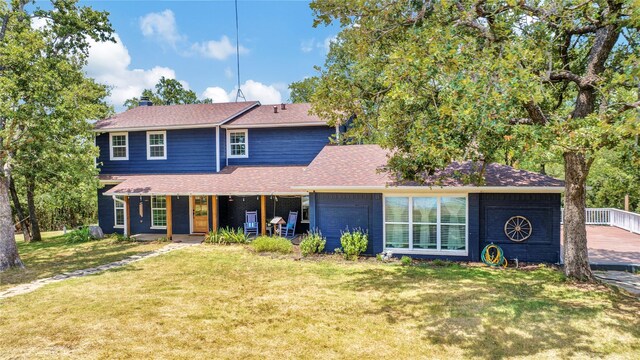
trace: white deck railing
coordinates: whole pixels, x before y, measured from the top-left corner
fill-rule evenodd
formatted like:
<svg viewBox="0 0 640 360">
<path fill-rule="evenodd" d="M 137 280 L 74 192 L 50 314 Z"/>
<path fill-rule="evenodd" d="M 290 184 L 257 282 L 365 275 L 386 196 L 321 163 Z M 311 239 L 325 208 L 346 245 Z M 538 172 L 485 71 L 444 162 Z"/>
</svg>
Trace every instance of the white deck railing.
<svg viewBox="0 0 640 360">
<path fill-rule="evenodd" d="M 587 208 L 585 213 L 587 225 L 603 225 L 614 226 L 631 232 L 640 234 L 640 214 L 635 213 L 612 208 Z M 562 209 L 561 222 L 562 223 L 564 219 L 564 209 Z"/>
</svg>

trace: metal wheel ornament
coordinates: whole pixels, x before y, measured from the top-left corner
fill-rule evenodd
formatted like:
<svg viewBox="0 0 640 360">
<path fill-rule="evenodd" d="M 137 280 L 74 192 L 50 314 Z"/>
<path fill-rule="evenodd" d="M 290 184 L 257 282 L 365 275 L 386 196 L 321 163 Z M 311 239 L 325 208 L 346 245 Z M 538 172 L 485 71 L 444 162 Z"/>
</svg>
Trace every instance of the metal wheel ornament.
<svg viewBox="0 0 640 360">
<path fill-rule="evenodd" d="M 516 242 L 522 242 L 526 240 L 531 236 L 532 232 L 532 226 L 529 220 L 522 216 L 514 216 L 505 222 L 504 230 L 505 234 L 509 240 Z"/>
</svg>

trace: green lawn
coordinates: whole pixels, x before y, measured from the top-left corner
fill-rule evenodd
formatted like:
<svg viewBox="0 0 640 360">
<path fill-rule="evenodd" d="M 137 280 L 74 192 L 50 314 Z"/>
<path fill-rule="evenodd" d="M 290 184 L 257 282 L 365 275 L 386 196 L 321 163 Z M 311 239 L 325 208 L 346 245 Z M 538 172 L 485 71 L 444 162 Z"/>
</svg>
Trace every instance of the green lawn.
<svg viewBox="0 0 640 360">
<path fill-rule="evenodd" d="M 21 283 L 29 282 L 41 278 L 48 277 L 66 272 L 87 268 L 119 260 L 134 254 L 153 250 L 159 248 L 162 244 L 153 243 L 115 242 L 111 239 L 81 243 L 67 243 L 61 232 L 45 232 L 43 236 L 43 242 L 25 243 L 21 234 L 16 236 L 20 256 L 27 268 L 23 270 L 12 270 L 0 273 L 0 291 L 4 290 Z"/>
<path fill-rule="evenodd" d="M 575 285 L 566 281 L 557 271 L 545 268 L 530 271 L 502 270 L 463 266 L 436 267 L 427 265 L 407 267 L 373 262 L 348 263 L 334 259 L 293 261 L 289 256 L 276 258 L 256 254 L 240 246 L 203 246 L 176 251 L 101 274 L 53 284 L 28 294 L 0 301 L 0 355 L 24 358 L 390 358 L 398 359 L 413 358 L 583 358 L 590 357 L 639 359 L 640 353 L 640 301 L 599 285 Z"/>
</svg>

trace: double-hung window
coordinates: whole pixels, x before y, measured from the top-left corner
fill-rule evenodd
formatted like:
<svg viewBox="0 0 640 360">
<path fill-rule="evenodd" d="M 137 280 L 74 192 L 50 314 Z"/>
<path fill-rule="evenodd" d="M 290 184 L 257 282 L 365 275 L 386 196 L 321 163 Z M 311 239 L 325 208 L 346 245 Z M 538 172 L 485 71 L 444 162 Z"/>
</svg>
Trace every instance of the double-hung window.
<svg viewBox="0 0 640 360">
<path fill-rule="evenodd" d="M 309 204 L 310 204 L 308 195 L 301 197 L 301 223 L 309 223 Z"/>
<path fill-rule="evenodd" d="M 167 225 L 167 220 L 166 197 L 164 196 L 151 196 L 151 228 L 160 229 L 165 229 Z"/>
<path fill-rule="evenodd" d="M 248 158 L 248 130 L 227 130 L 227 146 L 228 158 Z"/>
<path fill-rule="evenodd" d="M 114 196 L 113 201 L 114 199 L 114 228 L 124 228 L 126 215 L 124 196 Z"/>
<path fill-rule="evenodd" d="M 385 248 L 391 250 L 401 250 L 411 252 L 431 254 L 438 254 L 467 255 L 467 198 L 460 196 L 390 196 L 385 198 Z"/>
<path fill-rule="evenodd" d="M 147 160 L 162 160 L 167 159 L 166 146 L 166 131 L 147 131 Z"/>
<path fill-rule="evenodd" d="M 125 133 L 109 133 L 109 137 L 110 145 L 109 147 L 110 151 L 110 160 L 128 160 L 129 153 L 128 148 L 128 133 L 124 132 Z"/>
</svg>

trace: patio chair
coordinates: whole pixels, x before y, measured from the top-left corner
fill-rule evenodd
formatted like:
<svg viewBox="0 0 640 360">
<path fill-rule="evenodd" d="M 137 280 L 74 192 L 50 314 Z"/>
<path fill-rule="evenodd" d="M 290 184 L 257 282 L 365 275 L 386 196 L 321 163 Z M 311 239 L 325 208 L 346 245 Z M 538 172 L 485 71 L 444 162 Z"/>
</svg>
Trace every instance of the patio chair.
<svg viewBox="0 0 640 360">
<path fill-rule="evenodd" d="M 280 235 L 286 238 L 293 238 L 295 235 L 295 229 L 297 221 L 298 213 L 297 211 L 290 211 L 289 214 L 287 223 L 282 228 L 281 233 Z"/>
<path fill-rule="evenodd" d="M 245 235 L 253 234 L 258 235 L 258 229 L 259 225 L 258 220 L 258 216 L 257 211 L 245 211 L 245 216 L 244 231 Z"/>
</svg>

